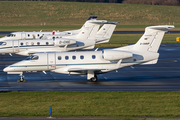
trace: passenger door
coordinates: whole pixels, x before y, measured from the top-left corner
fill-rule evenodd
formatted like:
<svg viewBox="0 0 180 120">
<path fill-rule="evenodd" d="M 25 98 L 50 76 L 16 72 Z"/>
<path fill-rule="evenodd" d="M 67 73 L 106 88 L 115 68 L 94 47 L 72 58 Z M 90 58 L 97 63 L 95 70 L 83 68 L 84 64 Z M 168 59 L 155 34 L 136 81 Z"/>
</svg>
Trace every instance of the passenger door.
<svg viewBox="0 0 180 120">
<path fill-rule="evenodd" d="M 13 48 L 13 52 L 16 52 L 14 53 L 19 52 L 19 40 L 13 40 L 12 42 Z"/>
<path fill-rule="evenodd" d="M 47 58 L 48 69 L 52 70 L 55 69 L 56 69 L 56 61 L 55 57 L 56 59 L 56 54 L 54 53 L 47 53 L 47 56 L 48 60 Z"/>
<path fill-rule="evenodd" d="M 26 33 L 22 33 L 21 35 L 21 39 L 26 39 Z"/>
</svg>

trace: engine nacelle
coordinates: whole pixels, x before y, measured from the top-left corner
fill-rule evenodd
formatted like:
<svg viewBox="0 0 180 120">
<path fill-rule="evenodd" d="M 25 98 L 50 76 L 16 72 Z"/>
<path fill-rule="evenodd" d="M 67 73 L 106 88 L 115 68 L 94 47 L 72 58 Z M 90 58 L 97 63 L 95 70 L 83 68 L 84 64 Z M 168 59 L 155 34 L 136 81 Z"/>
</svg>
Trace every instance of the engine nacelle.
<svg viewBox="0 0 180 120">
<path fill-rule="evenodd" d="M 52 40 L 54 41 L 54 46 L 62 46 L 69 45 L 76 44 L 76 41 L 74 40 L 66 39 L 60 38 L 62 39 L 56 39 Z"/>
<path fill-rule="evenodd" d="M 110 61 L 123 59 L 132 57 L 133 56 L 131 52 L 116 50 L 102 50 L 102 56 L 105 60 L 109 60 Z"/>
</svg>

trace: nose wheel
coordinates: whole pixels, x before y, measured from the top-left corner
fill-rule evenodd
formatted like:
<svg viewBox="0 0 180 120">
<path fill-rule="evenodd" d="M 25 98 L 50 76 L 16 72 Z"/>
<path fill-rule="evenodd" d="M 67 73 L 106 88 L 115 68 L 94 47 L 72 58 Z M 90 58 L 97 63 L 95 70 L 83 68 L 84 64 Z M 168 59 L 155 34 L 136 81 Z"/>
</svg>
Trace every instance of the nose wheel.
<svg viewBox="0 0 180 120">
<path fill-rule="evenodd" d="M 16 82 L 25 82 L 27 81 L 22 78 L 24 77 L 23 74 L 18 75 L 20 76 L 20 79 Z"/>
</svg>

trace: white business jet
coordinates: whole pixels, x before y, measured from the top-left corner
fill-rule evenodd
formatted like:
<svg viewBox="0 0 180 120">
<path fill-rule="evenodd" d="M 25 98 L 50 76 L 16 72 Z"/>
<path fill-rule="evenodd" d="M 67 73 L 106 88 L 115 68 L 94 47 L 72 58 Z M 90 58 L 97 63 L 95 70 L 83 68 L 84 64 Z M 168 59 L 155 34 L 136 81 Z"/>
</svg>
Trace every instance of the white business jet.
<svg viewBox="0 0 180 120">
<path fill-rule="evenodd" d="M 100 74 L 119 69 L 124 67 L 131 66 L 139 64 L 156 64 L 158 60 L 159 55 L 158 50 L 164 35 L 168 30 L 174 28 L 174 26 L 168 25 L 161 25 L 159 26 L 154 26 L 146 27 L 145 32 L 143 35 L 136 44 L 124 47 L 117 48 L 113 49 L 107 49 L 100 51 L 92 51 L 70 52 L 65 52 L 41 53 L 37 53 L 30 56 L 26 59 L 17 63 L 13 64 L 9 66 L 4 69 L 4 72 L 8 72 L 8 74 L 20 74 L 21 77 L 19 81 L 24 81 L 22 73 L 26 71 L 44 71 L 42 72 L 48 71 L 60 73 L 67 74 L 87 75 L 87 79 L 93 81 L 97 81 L 97 74 Z"/>
<path fill-rule="evenodd" d="M 49 31 L 45 32 L 40 31 L 38 32 L 39 31 L 27 32 L 22 31 L 24 32 L 13 32 L 4 37 L 0 38 L 0 41 L 7 40 L 24 40 L 24 39 L 28 40 L 35 39 L 39 39 L 41 36 L 46 35 L 73 35 L 78 34 L 81 30 L 87 23 L 91 21 L 92 23 L 92 21 L 96 21 L 97 19 L 97 17 L 95 16 L 90 16 L 83 26 L 82 27 L 82 28 L 78 29 L 78 30 L 62 31 L 51 31 L 53 32 Z"/>
<path fill-rule="evenodd" d="M 115 22 L 107 22 L 103 20 L 95 20 L 91 21 L 89 20 L 82 28 L 79 32 L 78 34 L 72 35 L 68 36 L 70 35 L 45 35 L 40 39 L 22 40 L 6 40 L 0 41 L 0 53 L 5 54 L 5 53 L 9 53 L 11 56 L 12 54 L 11 53 L 15 53 L 21 55 L 28 56 L 31 54 L 39 52 L 56 52 L 69 51 L 81 49 L 93 49 L 96 43 L 97 44 L 107 42 L 109 41 L 115 28 L 117 23 Z M 100 26 L 103 22 L 104 24 L 98 32 L 98 30 Z"/>
</svg>

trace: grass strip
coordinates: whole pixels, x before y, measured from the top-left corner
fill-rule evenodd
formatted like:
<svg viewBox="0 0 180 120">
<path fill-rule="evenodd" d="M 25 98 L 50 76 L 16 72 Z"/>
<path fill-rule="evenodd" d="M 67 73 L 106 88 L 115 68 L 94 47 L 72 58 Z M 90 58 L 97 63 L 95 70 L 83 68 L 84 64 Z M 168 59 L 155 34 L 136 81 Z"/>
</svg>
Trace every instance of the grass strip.
<svg viewBox="0 0 180 120">
<path fill-rule="evenodd" d="M 82 22 L 82 25 L 47 25 L 43 26 L 45 25 L 30 26 L 0 26 L 0 31 L 41 31 L 39 30 L 46 31 L 54 31 L 52 30 L 59 31 L 57 30 L 62 31 L 69 30 L 80 29 L 85 22 L 85 20 L 83 24 Z"/>
<path fill-rule="evenodd" d="M 23 92 L 19 92 L 16 91 L 12 92 L 0 92 L 0 116 L 3 117 L 11 116 L 12 117 L 16 116 L 21 117 L 25 116 L 34 117 L 49 117 L 49 109 L 51 105 L 53 112 L 53 116 L 57 117 L 74 118 L 79 118 L 83 117 L 88 118 L 143 118 L 175 118 L 173 117 L 180 118 L 180 92 L 96 92 L 72 91 L 74 92 L 68 91 L 45 91 L 37 92 L 39 91 Z"/>
<path fill-rule="evenodd" d="M 70 30 L 80 29 L 83 25 L 85 22 L 85 21 L 80 24 L 82 25 L 40 25 L 32 26 L 34 25 L 30 26 L 0 26 L 0 31 L 41 31 L 39 30 L 46 31 L 53 31 L 51 30 L 59 31 L 57 30 L 61 31 Z M 118 24 L 116 27 L 115 31 L 144 31 L 146 27 L 151 26 L 153 25 L 124 25 Z M 175 25 L 175 28 L 171 30 L 176 31 L 180 31 L 180 25 Z"/>
<path fill-rule="evenodd" d="M 91 16 L 98 16 L 98 20 L 103 19 L 110 21 L 120 22 L 123 25 L 158 25 L 171 24 L 180 25 L 180 18 L 179 14 L 180 8 L 179 6 L 151 5 L 133 4 L 108 3 L 99 3 L 77 2 L 67 2 L 35 1 L 0 1 L 0 17 L 1 19 L 0 26 L 25 26 L 34 25 L 32 26 L 41 25 L 81 25 Z"/>
<path fill-rule="evenodd" d="M 95 47 L 118 47 L 127 46 L 129 44 L 133 44 L 135 43 L 139 40 L 142 35 L 143 34 L 113 34 L 109 42 L 108 43 L 100 44 L 95 45 Z M 178 34 L 165 34 L 164 39 L 163 37 L 162 43 L 180 43 L 180 41 L 176 41 L 176 37 L 180 37 L 180 35 Z M 0 37 L 4 37 L 2 36 L 0 36 Z"/>
<path fill-rule="evenodd" d="M 142 34 L 113 34 L 109 42 L 107 43 L 94 45 L 97 47 L 118 47 L 127 46 L 129 44 L 133 44 L 135 43 L 141 38 Z M 176 37 L 180 37 L 180 34 L 165 34 L 163 39 L 162 42 L 163 43 L 180 43 L 180 41 L 176 41 Z"/>
</svg>

